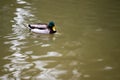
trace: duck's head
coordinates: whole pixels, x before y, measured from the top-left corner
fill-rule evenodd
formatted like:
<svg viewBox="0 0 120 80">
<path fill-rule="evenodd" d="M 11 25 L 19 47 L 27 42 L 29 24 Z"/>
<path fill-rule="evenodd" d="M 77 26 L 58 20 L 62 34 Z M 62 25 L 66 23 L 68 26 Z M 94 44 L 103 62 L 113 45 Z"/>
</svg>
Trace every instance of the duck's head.
<svg viewBox="0 0 120 80">
<path fill-rule="evenodd" d="M 48 27 L 50 30 L 50 32 L 51 34 L 56 32 L 56 29 L 55 24 L 52 20 L 50 23 L 49 21 Z"/>
</svg>

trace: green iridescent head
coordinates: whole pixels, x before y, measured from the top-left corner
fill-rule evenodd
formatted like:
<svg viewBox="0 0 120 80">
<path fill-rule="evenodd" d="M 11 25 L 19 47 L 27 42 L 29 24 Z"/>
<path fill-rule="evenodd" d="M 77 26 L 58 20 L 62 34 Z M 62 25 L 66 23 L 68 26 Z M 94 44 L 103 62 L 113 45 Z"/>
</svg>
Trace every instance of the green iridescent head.
<svg viewBox="0 0 120 80">
<path fill-rule="evenodd" d="M 48 28 L 50 29 L 50 33 L 55 33 L 56 31 L 55 23 L 52 21 L 50 23 L 49 21 Z"/>
<path fill-rule="evenodd" d="M 50 23 L 49 21 L 48 27 L 51 28 L 55 26 L 55 24 L 52 20 Z"/>
</svg>

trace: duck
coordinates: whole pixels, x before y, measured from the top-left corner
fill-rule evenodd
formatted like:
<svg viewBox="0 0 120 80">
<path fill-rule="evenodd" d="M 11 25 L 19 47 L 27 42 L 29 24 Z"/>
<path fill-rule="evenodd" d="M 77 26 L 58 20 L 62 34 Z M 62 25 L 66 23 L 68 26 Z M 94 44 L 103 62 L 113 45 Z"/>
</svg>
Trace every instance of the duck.
<svg viewBox="0 0 120 80">
<path fill-rule="evenodd" d="M 28 24 L 28 28 L 29 28 L 31 32 L 42 34 L 53 34 L 57 32 L 56 30 L 55 23 L 52 21 L 51 20 L 48 24 L 46 23 L 42 23 L 32 24 Z"/>
</svg>

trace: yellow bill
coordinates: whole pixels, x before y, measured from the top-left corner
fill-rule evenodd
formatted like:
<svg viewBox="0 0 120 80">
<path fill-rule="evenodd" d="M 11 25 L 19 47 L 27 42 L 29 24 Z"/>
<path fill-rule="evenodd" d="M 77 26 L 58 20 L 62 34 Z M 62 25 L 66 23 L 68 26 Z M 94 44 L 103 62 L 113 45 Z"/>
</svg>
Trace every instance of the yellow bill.
<svg viewBox="0 0 120 80">
<path fill-rule="evenodd" d="M 56 31 L 55 25 L 52 29 L 54 30 L 52 31 Z"/>
</svg>

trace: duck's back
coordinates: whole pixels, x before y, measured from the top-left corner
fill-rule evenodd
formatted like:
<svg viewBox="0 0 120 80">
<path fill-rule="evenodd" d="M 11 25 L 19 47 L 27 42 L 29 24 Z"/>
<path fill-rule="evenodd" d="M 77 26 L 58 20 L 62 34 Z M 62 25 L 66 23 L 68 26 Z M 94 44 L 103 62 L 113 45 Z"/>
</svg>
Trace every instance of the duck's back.
<svg viewBox="0 0 120 80">
<path fill-rule="evenodd" d="M 39 28 L 43 29 L 47 28 L 48 25 L 46 24 L 39 23 L 35 24 L 29 24 L 29 27 L 33 29 L 34 28 Z"/>
</svg>

